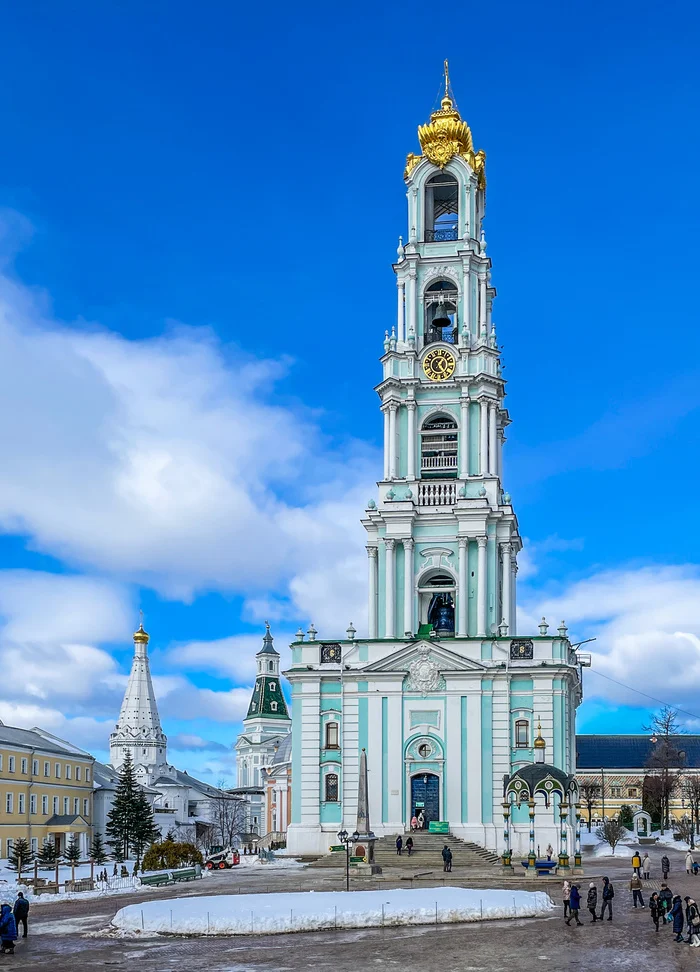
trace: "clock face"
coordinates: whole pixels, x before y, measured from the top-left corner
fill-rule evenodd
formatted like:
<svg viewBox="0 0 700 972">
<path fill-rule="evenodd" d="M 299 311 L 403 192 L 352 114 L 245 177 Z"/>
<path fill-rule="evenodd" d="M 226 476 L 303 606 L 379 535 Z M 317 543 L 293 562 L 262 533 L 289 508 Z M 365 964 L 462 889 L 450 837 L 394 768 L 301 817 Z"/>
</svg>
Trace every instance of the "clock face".
<svg viewBox="0 0 700 972">
<path fill-rule="evenodd" d="M 533 641 L 529 640 L 515 641 L 511 642 L 510 651 L 510 655 L 511 659 L 522 659 L 533 660 Z"/>
<path fill-rule="evenodd" d="M 321 663 L 338 662 L 341 660 L 341 654 L 340 645 L 336 643 L 337 644 L 322 644 L 321 649 Z"/>
<path fill-rule="evenodd" d="M 449 379 L 455 371 L 456 363 L 454 356 L 446 348 L 438 347 L 430 351 L 423 360 L 423 369 L 426 376 L 433 381 L 445 381 Z"/>
</svg>

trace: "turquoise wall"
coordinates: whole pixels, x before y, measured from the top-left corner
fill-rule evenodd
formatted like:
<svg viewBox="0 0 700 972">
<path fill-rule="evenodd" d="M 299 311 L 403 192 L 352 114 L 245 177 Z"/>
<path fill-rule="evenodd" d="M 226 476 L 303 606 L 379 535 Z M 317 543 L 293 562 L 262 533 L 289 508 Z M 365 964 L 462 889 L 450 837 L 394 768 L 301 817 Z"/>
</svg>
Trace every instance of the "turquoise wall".
<svg viewBox="0 0 700 972">
<path fill-rule="evenodd" d="M 293 726 L 298 727 L 292 738 L 292 822 L 301 823 L 301 734 L 302 700 L 296 693 L 296 689 L 302 687 L 296 684 L 292 684 L 292 714 Z"/>
<path fill-rule="evenodd" d="M 468 769 L 467 756 L 468 748 L 467 725 L 467 697 L 461 696 L 460 735 L 462 745 L 460 769 L 461 777 L 461 821 L 464 823 L 468 821 L 468 777 L 467 773 Z"/>
<path fill-rule="evenodd" d="M 491 694 L 482 694 L 481 701 L 481 751 L 482 813 L 482 822 L 489 823 L 493 820 L 493 702 Z M 483 679 L 482 684 L 482 693 L 491 693 L 493 684 L 491 679 Z"/>
<path fill-rule="evenodd" d="M 381 704 L 381 710 L 382 756 L 382 823 L 388 822 L 388 697 L 382 697 Z"/>
</svg>

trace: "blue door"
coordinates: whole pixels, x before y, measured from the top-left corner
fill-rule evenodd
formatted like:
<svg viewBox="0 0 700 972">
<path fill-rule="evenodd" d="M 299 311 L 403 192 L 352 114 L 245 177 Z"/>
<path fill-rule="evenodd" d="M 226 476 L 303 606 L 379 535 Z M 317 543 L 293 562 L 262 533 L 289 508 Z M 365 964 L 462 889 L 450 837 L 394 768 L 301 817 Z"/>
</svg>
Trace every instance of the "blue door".
<svg viewBox="0 0 700 972">
<path fill-rule="evenodd" d="M 439 778 L 436 774 L 429 773 L 424 773 L 411 777 L 411 792 L 412 814 L 419 815 L 422 809 L 425 819 L 425 829 L 428 829 L 430 821 L 440 821 Z"/>
</svg>

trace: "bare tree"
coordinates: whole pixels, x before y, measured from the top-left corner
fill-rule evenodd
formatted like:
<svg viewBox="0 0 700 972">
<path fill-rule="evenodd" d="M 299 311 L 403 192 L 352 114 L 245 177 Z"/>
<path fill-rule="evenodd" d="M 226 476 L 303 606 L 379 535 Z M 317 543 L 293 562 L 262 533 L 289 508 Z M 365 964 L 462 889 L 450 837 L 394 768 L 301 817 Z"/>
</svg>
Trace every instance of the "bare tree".
<svg viewBox="0 0 700 972">
<path fill-rule="evenodd" d="M 694 850 L 694 833 L 695 829 L 693 820 L 687 816 L 675 822 L 674 833 L 683 841 L 689 844 L 690 848 Z"/>
<path fill-rule="evenodd" d="M 610 845 L 612 854 L 614 854 L 616 845 L 627 835 L 626 829 L 616 819 L 607 819 L 596 829 L 596 836 L 603 841 Z"/>
<path fill-rule="evenodd" d="M 221 780 L 218 786 L 218 794 L 211 799 L 210 821 L 216 841 L 226 847 L 234 845 L 236 839 L 242 832 L 245 826 L 246 806 L 245 802 L 238 797 L 224 791 L 225 781 Z"/>
<path fill-rule="evenodd" d="M 682 783 L 682 793 L 684 798 L 688 805 L 693 825 L 693 830 L 696 834 L 700 829 L 700 776 L 694 774 L 685 776 Z M 690 847 L 694 847 L 694 840 Z"/>
<path fill-rule="evenodd" d="M 650 776 L 655 778 L 655 785 L 650 788 L 658 801 L 662 835 L 669 826 L 671 799 L 680 786 L 682 778 L 681 768 L 685 760 L 685 755 L 678 745 L 678 737 L 684 733 L 678 722 L 676 711 L 666 705 L 652 719 L 650 724 L 643 727 L 644 731 L 651 733 L 653 748 L 646 764 Z"/>
<path fill-rule="evenodd" d="M 588 816 L 588 832 L 591 833 L 592 819 L 592 812 L 594 803 L 600 799 L 601 793 L 601 787 L 599 783 L 592 781 L 583 781 L 579 787 L 579 794 L 580 800 L 585 806 Z"/>
</svg>

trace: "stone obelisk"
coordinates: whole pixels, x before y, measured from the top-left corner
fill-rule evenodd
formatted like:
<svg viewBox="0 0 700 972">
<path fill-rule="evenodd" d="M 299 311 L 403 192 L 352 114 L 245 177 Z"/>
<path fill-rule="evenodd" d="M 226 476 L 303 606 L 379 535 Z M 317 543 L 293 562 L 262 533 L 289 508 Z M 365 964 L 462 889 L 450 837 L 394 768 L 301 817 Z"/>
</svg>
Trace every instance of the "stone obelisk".
<svg viewBox="0 0 700 972">
<path fill-rule="evenodd" d="M 362 846 L 362 854 L 365 858 L 366 863 L 358 865 L 357 870 L 361 872 L 365 871 L 371 874 L 381 872 L 381 868 L 374 864 L 374 854 L 375 836 L 371 830 L 369 810 L 368 773 L 366 749 L 361 750 L 359 773 L 356 834 L 355 856 L 358 856 L 358 849 Z"/>
</svg>

